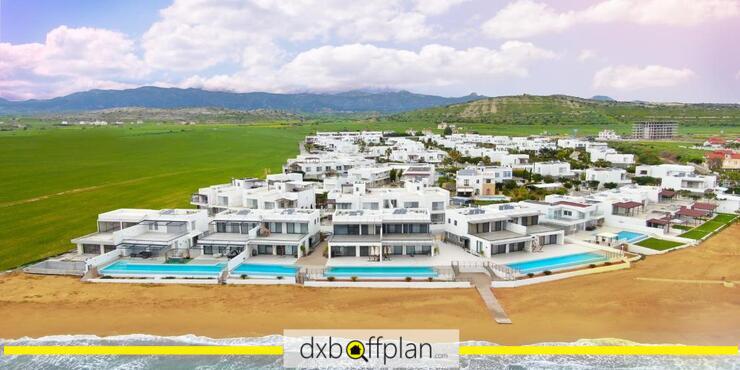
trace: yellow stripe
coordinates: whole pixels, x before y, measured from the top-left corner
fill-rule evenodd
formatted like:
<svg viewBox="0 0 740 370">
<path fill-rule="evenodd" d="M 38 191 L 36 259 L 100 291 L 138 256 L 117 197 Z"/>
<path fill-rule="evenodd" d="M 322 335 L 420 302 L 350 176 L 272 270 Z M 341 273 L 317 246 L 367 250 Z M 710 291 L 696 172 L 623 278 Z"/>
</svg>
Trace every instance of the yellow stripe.
<svg viewBox="0 0 740 370">
<path fill-rule="evenodd" d="M 282 346 L 11 346 L 4 346 L 4 354 L 7 355 L 283 355 L 283 350 Z"/>
<path fill-rule="evenodd" d="M 734 346 L 460 346 L 459 351 L 460 355 L 674 355 L 739 355 L 738 347 Z"/>
<path fill-rule="evenodd" d="M 700 356 L 739 355 L 738 347 L 734 346 L 559 346 L 460 346 L 459 355 L 643 355 Z M 273 355 L 277 356 L 283 354 L 283 346 L 15 346 L 4 346 L 4 355 Z"/>
</svg>

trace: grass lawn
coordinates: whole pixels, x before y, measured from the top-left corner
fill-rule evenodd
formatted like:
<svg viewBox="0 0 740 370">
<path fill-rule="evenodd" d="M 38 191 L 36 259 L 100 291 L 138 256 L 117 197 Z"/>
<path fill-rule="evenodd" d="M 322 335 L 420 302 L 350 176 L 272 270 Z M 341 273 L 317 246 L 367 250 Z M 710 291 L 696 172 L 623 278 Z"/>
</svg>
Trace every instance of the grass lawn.
<svg viewBox="0 0 740 370">
<path fill-rule="evenodd" d="M 654 238 L 650 238 L 637 243 L 635 243 L 639 246 L 661 251 L 673 248 L 682 245 L 682 243 Z"/>
<path fill-rule="evenodd" d="M 681 237 L 698 240 L 729 223 L 733 221 L 737 216 L 732 214 L 719 214 L 715 216 L 715 217 L 699 226 L 694 228 L 687 232 L 679 235 Z"/>
<path fill-rule="evenodd" d="M 670 227 L 680 230 L 685 230 L 687 231 L 693 229 L 693 227 L 684 225 L 673 225 Z"/>
</svg>

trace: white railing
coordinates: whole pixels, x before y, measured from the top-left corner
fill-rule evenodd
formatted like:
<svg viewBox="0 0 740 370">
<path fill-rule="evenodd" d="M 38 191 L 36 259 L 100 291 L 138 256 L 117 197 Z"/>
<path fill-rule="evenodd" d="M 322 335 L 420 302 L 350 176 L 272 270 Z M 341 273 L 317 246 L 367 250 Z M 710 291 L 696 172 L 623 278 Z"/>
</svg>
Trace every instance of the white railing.
<svg viewBox="0 0 740 370">
<path fill-rule="evenodd" d="M 247 247 L 240 253 L 236 256 L 229 260 L 227 264 L 226 271 L 229 273 L 235 269 L 249 256 L 250 248 Z"/>
<path fill-rule="evenodd" d="M 121 257 L 122 250 L 118 249 L 114 250 L 106 253 L 89 259 L 85 261 L 86 266 L 85 267 L 85 272 L 88 272 L 92 267 L 96 268 L 114 261 Z"/>
</svg>

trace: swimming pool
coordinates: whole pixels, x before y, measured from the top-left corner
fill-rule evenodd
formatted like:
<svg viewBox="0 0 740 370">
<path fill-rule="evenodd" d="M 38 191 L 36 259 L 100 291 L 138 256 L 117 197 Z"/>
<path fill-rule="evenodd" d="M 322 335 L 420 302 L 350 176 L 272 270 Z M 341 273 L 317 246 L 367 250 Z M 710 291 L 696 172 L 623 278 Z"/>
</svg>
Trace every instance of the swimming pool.
<svg viewBox="0 0 740 370">
<path fill-rule="evenodd" d="M 620 231 L 616 234 L 618 240 L 622 240 L 627 242 L 629 243 L 633 243 L 641 240 L 647 237 L 646 235 L 639 233 L 627 231 L 623 230 L 624 231 Z"/>
<path fill-rule="evenodd" d="M 239 276 L 240 275 L 277 276 L 294 276 L 298 270 L 298 267 L 291 265 L 267 264 L 248 264 L 242 263 L 233 270 L 231 271 L 231 275 Z"/>
<path fill-rule="evenodd" d="M 536 273 L 548 270 L 560 269 L 570 267 L 592 263 L 602 262 L 608 260 L 605 256 L 595 253 L 586 252 L 577 254 L 554 257 L 530 261 L 507 264 L 507 266 L 522 273 Z"/>
<path fill-rule="evenodd" d="M 101 275 L 116 276 L 134 276 L 138 275 L 171 276 L 182 276 L 212 278 L 217 278 L 226 265 L 225 263 L 213 264 L 168 264 L 138 263 L 125 260 L 120 260 L 99 270 Z"/>
<path fill-rule="evenodd" d="M 427 277 L 436 277 L 437 273 L 432 267 L 414 266 L 354 266 L 350 267 L 331 267 L 325 272 L 325 276 L 330 277 L 359 277 L 384 278 Z"/>
</svg>

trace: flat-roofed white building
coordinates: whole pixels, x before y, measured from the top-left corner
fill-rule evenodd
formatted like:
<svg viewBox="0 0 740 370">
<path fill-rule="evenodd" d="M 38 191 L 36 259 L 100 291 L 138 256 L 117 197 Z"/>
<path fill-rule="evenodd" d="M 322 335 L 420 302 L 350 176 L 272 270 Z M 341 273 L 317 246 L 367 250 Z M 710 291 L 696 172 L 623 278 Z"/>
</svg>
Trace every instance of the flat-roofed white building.
<svg viewBox="0 0 740 370">
<path fill-rule="evenodd" d="M 447 213 L 447 222 L 445 226 L 445 238 L 448 242 L 459 245 L 477 255 L 489 258 L 493 255 L 517 252 L 529 252 L 545 248 L 549 245 L 562 245 L 564 241 L 564 234 L 563 230 L 540 224 L 540 219 L 544 213 L 541 209 L 524 203 L 505 203 L 471 208 L 449 209 Z"/>
<path fill-rule="evenodd" d="M 146 251 L 150 256 L 158 256 L 172 251 L 185 253 L 194 246 L 199 236 L 208 229 L 208 215 L 206 210 L 180 209 L 149 210 L 145 209 L 120 209 L 98 215 L 98 232 L 72 239 L 72 243 L 77 245 L 79 254 L 100 254 L 110 252 L 116 249 L 122 250 L 123 256 L 134 256 Z"/>
<path fill-rule="evenodd" d="M 631 183 L 631 181 L 627 176 L 626 170 L 618 168 L 590 168 L 585 170 L 586 181 L 598 181 L 601 186 L 607 183 L 614 183 L 618 185 L 627 184 Z"/>
<path fill-rule="evenodd" d="M 635 167 L 635 176 L 646 176 L 660 178 L 667 176 L 680 175 L 689 175 L 694 173 L 695 171 L 694 167 L 689 165 L 669 164 L 663 164 L 659 165 L 640 165 Z"/>
<path fill-rule="evenodd" d="M 209 231 L 199 238 L 197 245 L 201 254 L 214 257 L 227 256 L 232 257 L 248 249 L 247 258 L 261 255 L 290 256 L 298 258 L 310 252 L 320 241 L 320 214 L 319 210 L 301 209 L 276 209 L 270 210 L 258 209 L 227 210 L 214 216 L 209 225 Z"/>
<path fill-rule="evenodd" d="M 571 169 L 570 163 L 566 162 L 558 161 L 551 161 L 549 162 L 535 162 L 532 166 L 532 172 L 538 174 L 542 176 L 563 177 L 570 177 L 574 175 Z"/>
<path fill-rule="evenodd" d="M 570 199 L 566 196 L 552 195 L 545 201 L 524 201 L 533 207 L 541 209 L 543 214 L 539 221 L 542 224 L 548 225 L 563 230 L 566 235 L 572 234 L 581 231 L 593 229 L 604 224 L 604 214 L 596 204 L 587 202 L 583 200 L 574 200 Z"/>
<path fill-rule="evenodd" d="M 327 194 L 329 206 L 336 210 L 375 210 L 400 208 L 413 209 L 425 209 L 429 211 L 431 222 L 435 224 L 444 224 L 444 215 L 449 203 L 449 192 L 442 188 L 430 186 L 423 182 L 409 182 L 404 183 L 402 188 L 368 188 L 365 183 L 359 182 L 342 186 L 341 189 L 334 189 Z"/>
<path fill-rule="evenodd" d="M 581 149 L 585 149 L 589 145 L 589 141 L 573 138 L 563 138 L 557 140 L 557 146 L 562 148 Z"/>
<path fill-rule="evenodd" d="M 695 174 L 695 170 L 693 166 L 688 165 L 668 164 L 662 164 L 660 165 L 645 165 L 637 166 L 635 170 L 635 176 L 648 176 L 661 179 L 661 188 L 666 189 L 670 189 L 678 191 L 682 190 L 694 192 L 704 192 L 710 190 L 720 190 L 717 183 L 717 177 L 712 175 L 701 175 Z"/>
<path fill-rule="evenodd" d="M 315 208 L 315 184 L 294 179 L 301 178 L 301 174 L 286 174 L 268 175 L 267 181 L 253 178 L 235 179 L 229 184 L 221 184 L 202 188 L 196 193 L 191 196 L 191 204 L 203 209 L 208 209 L 212 215 L 228 209 L 247 208 L 252 209 Z"/>
<path fill-rule="evenodd" d="M 431 220 L 429 212 L 425 209 L 401 209 L 367 210 L 339 210 L 335 212 L 333 220 L 333 234 L 329 240 L 329 247 L 328 258 L 333 259 L 347 257 L 354 257 L 365 258 L 370 262 L 379 262 L 399 256 L 420 255 L 432 256 L 437 254 L 434 238 L 430 231 Z"/>
<path fill-rule="evenodd" d="M 468 196 L 491 195 L 495 194 L 496 184 L 508 180 L 512 180 L 512 169 L 509 167 L 497 167 L 471 166 L 457 171 L 456 180 L 456 191 L 458 196 Z"/>
<path fill-rule="evenodd" d="M 354 167 L 371 166 L 376 162 L 372 159 L 368 159 L 361 155 L 350 155 L 344 154 L 327 152 L 329 153 L 305 154 L 299 155 L 295 158 L 289 159 L 283 167 L 283 172 L 288 173 L 295 172 L 302 173 L 305 179 L 321 180 L 327 177 L 342 175 L 346 175 L 348 170 Z"/>
</svg>

